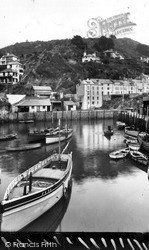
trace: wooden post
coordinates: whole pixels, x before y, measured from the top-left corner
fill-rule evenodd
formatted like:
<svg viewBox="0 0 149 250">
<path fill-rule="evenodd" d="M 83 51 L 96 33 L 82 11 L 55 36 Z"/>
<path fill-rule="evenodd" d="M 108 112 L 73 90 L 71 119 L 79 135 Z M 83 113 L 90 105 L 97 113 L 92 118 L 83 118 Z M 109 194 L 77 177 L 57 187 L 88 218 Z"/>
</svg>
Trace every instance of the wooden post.
<svg viewBox="0 0 149 250">
<path fill-rule="evenodd" d="M 31 192 L 32 188 L 32 172 L 30 172 L 29 183 L 29 192 Z"/>
</svg>

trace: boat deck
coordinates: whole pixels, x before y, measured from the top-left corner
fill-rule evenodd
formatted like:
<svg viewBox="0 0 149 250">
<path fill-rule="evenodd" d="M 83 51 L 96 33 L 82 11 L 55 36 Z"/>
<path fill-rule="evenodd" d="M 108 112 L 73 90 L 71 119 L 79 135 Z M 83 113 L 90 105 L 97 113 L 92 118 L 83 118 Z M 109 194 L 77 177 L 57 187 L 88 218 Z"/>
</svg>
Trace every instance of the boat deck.
<svg viewBox="0 0 149 250">
<path fill-rule="evenodd" d="M 13 189 L 9 195 L 9 199 L 18 198 L 28 194 L 31 193 L 38 192 L 38 191 L 51 186 L 59 180 L 64 176 L 67 165 L 67 161 L 52 161 L 50 164 L 33 174 L 32 179 L 32 188 L 30 193 L 29 191 L 29 179 L 25 180 L 23 180 L 17 184 L 14 189 Z M 26 188 L 26 191 L 23 190 Z"/>
</svg>

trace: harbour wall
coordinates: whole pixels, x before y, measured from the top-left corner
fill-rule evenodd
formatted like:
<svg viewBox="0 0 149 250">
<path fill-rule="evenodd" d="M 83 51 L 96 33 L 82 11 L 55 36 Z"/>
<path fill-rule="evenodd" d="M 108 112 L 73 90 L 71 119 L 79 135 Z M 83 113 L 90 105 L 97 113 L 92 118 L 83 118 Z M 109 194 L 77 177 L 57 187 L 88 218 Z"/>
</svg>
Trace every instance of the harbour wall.
<svg viewBox="0 0 149 250">
<path fill-rule="evenodd" d="M 117 112 L 112 110 L 79 110 L 77 111 L 60 111 L 38 112 L 28 113 L 30 112 L 7 113 L 9 114 L 0 114 L 0 123 L 10 123 L 8 122 L 15 123 L 21 121 L 25 121 L 32 120 L 35 122 L 41 121 L 45 122 L 47 121 L 51 122 L 55 121 L 59 119 L 64 120 L 89 120 L 94 119 L 92 120 L 99 119 L 104 119 L 109 118 L 113 119 L 117 114 Z"/>
<path fill-rule="evenodd" d="M 119 120 L 126 123 L 129 126 L 134 126 L 135 128 L 136 129 L 140 131 L 149 133 L 149 117 L 138 113 L 136 112 L 119 112 L 118 116 L 118 120 Z"/>
</svg>

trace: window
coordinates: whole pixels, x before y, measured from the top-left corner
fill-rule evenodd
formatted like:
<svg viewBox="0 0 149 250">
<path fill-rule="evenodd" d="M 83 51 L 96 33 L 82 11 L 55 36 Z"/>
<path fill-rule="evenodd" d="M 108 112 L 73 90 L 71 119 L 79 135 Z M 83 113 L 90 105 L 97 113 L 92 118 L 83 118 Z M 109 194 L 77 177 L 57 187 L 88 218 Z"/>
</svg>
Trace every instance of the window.
<svg viewBox="0 0 149 250">
<path fill-rule="evenodd" d="M 92 90 L 94 90 L 94 86 L 92 86 Z"/>
<path fill-rule="evenodd" d="M 97 97 L 97 100 L 99 100 L 99 97 Z"/>
<path fill-rule="evenodd" d="M 31 106 L 32 109 L 34 109 L 34 106 Z"/>
<path fill-rule="evenodd" d="M 94 100 L 94 97 L 92 97 L 92 100 Z"/>
<path fill-rule="evenodd" d="M 97 95 L 99 95 L 99 91 L 97 91 Z"/>
<path fill-rule="evenodd" d="M 89 95 L 88 97 L 88 101 L 90 99 Z"/>
<path fill-rule="evenodd" d="M 89 90 L 87 94 L 90 95 L 90 94 Z"/>
<path fill-rule="evenodd" d="M 94 101 L 92 101 L 93 106 L 94 105 Z"/>
</svg>

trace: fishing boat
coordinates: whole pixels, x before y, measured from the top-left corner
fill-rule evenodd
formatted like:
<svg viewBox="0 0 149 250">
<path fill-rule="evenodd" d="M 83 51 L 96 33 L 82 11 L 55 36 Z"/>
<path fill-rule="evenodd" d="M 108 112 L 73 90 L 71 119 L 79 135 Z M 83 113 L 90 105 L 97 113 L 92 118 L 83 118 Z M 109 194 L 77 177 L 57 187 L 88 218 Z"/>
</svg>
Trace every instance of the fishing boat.
<svg viewBox="0 0 149 250">
<path fill-rule="evenodd" d="M 104 135 L 107 136 L 112 136 L 114 132 L 112 128 L 110 127 L 112 126 L 108 126 L 107 130 L 104 131 Z"/>
<path fill-rule="evenodd" d="M 17 231 L 23 228 L 51 208 L 63 197 L 67 198 L 68 191 L 71 179 L 72 167 L 72 152 L 68 154 L 64 153 L 68 145 L 68 143 L 62 153 L 60 153 L 60 145 L 59 148 L 59 153 L 54 154 L 39 162 L 18 176 L 11 182 L 7 188 L 0 206 L 1 212 L 1 231 Z"/>
<path fill-rule="evenodd" d="M 29 130 L 28 135 L 28 141 L 29 143 L 38 142 L 43 142 L 41 141 L 45 142 L 45 137 L 47 133 L 52 133 L 52 132 L 57 130 L 57 127 L 56 129 L 50 128 L 48 129 L 37 130 L 39 129 L 31 130 Z"/>
<path fill-rule="evenodd" d="M 126 124 L 124 122 L 118 121 L 116 123 L 117 128 L 120 130 L 125 128 L 126 126 Z"/>
<path fill-rule="evenodd" d="M 12 151 L 10 152 L 15 151 L 23 151 L 37 149 L 41 147 L 43 145 L 40 143 L 36 143 L 34 144 L 28 144 L 22 145 L 15 147 L 6 147 L 5 150 L 8 151 Z"/>
<path fill-rule="evenodd" d="M 130 150 L 136 151 L 140 150 L 140 144 L 138 143 L 129 143 L 128 146 Z"/>
<path fill-rule="evenodd" d="M 17 134 L 6 134 L 8 135 L 4 135 L 0 136 L 0 141 L 11 140 L 17 138 Z"/>
<path fill-rule="evenodd" d="M 139 133 L 137 139 L 138 137 L 138 140 L 142 149 L 147 150 L 145 151 L 149 152 L 149 134 L 146 133 L 142 134 L 144 133 Z"/>
<path fill-rule="evenodd" d="M 60 143 L 62 141 L 69 140 L 67 139 L 71 138 L 73 131 L 70 127 L 69 129 L 63 129 L 59 131 L 55 131 L 51 133 L 46 133 L 45 138 L 46 145 L 47 144 L 51 144 L 58 143 L 60 139 Z"/>
<path fill-rule="evenodd" d="M 129 136 L 136 137 L 138 136 L 139 133 L 140 132 L 131 127 L 125 127 L 125 134 Z"/>
<path fill-rule="evenodd" d="M 133 160 L 146 166 L 148 165 L 148 157 L 142 153 L 138 151 L 130 151 L 130 155 Z"/>
<path fill-rule="evenodd" d="M 127 156 L 130 150 L 129 148 L 123 148 L 125 149 L 121 149 L 110 153 L 109 155 L 111 159 L 121 159 Z"/>
</svg>

